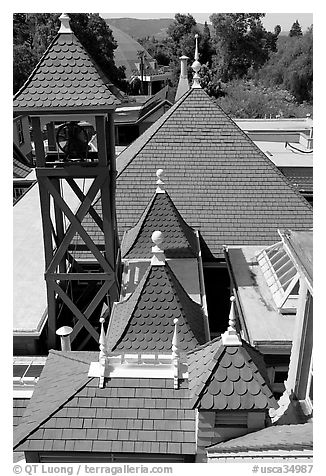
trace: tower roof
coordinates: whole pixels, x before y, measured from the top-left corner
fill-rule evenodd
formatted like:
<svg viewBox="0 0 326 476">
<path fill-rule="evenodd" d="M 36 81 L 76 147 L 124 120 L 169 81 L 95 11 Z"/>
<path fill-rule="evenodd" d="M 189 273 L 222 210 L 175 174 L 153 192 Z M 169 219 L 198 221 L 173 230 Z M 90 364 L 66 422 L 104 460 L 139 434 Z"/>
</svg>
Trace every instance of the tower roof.
<svg viewBox="0 0 326 476">
<path fill-rule="evenodd" d="M 148 245 L 152 233 L 156 230 L 162 231 L 164 235 L 164 243 L 163 247 L 167 258 L 183 258 L 196 257 L 198 254 L 197 239 L 194 230 L 187 225 L 173 203 L 167 192 L 162 193 L 155 193 L 153 197 L 135 226 L 127 231 L 123 239 L 121 249 L 123 258 L 131 259 L 136 258 L 140 259 L 147 258 L 151 258 L 151 253 Z"/>
<path fill-rule="evenodd" d="M 172 340 L 174 329 L 174 318 L 179 319 L 178 330 L 179 348 L 181 352 L 186 352 L 205 342 L 204 315 L 200 305 L 192 301 L 166 262 L 163 266 L 151 265 L 147 270 L 133 294 L 124 301 L 116 304 L 113 309 L 107 333 L 109 350 L 124 352 L 171 352 Z"/>
<path fill-rule="evenodd" d="M 161 167 L 165 170 L 169 185 L 169 192 L 177 209 L 189 226 L 200 229 L 201 235 L 216 258 L 223 258 L 222 245 L 271 244 L 278 240 L 277 228 L 287 228 L 300 230 L 312 227 L 312 208 L 283 175 L 271 161 L 201 88 L 192 88 L 159 119 L 118 156 L 117 165 L 118 174 L 116 199 L 117 209 L 117 220 L 120 236 L 134 224 L 136 218 L 141 216 L 151 197 L 152 170 Z"/>
<path fill-rule="evenodd" d="M 261 410 L 278 407 L 276 401 L 268 385 L 268 378 L 262 355 L 243 340 L 239 346 L 229 345 L 223 345 L 222 339 L 218 338 L 189 353 L 188 354 L 189 382 L 192 406 L 204 410 Z"/>
<path fill-rule="evenodd" d="M 14 97 L 14 111 L 27 114 L 47 112 L 65 112 L 105 111 L 115 108 L 120 102 L 112 93 L 107 85 L 108 81 L 94 61 L 81 44 L 70 28 L 61 28 L 58 34 L 54 39 L 25 83 Z"/>
</svg>

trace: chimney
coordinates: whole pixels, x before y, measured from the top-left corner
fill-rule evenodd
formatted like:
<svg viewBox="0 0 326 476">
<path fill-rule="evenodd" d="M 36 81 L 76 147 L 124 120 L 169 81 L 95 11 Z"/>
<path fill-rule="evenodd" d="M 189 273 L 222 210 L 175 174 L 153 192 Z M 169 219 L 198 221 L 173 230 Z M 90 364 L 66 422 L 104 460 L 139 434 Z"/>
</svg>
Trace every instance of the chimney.
<svg viewBox="0 0 326 476">
<path fill-rule="evenodd" d="M 179 58 L 181 61 L 181 68 L 179 81 L 175 98 L 175 102 L 177 102 L 190 88 L 189 81 L 188 83 L 187 64 L 187 60 L 190 59 L 186 56 L 184 55 Z"/>
<path fill-rule="evenodd" d="M 60 335 L 61 343 L 61 350 L 64 351 L 71 351 L 71 348 L 70 335 L 73 330 L 71 327 L 67 326 L 64 326 L 60 328 L 56 331 L 56 333 L 59 337 Z"/>
</svg>

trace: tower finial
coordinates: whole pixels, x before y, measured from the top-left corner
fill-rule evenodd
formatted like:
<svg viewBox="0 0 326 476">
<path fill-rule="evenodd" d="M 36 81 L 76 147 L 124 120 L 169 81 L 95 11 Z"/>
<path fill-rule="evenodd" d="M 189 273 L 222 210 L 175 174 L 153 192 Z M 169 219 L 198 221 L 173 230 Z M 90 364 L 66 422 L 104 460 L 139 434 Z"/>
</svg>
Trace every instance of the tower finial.
<svg viewBox="0 0 326 476">
<path fill-rule="evenodd" d="M 151 260 L 151 265 L 165 265 L 165 257 L 163 249 L 159 246 L 163 243 L 164 237 L 162 232 L 160 231 L 154 231 L 152 234 L 151 238 L 155 246 L 152 247 L 152 250 L 153 256 Z"/>
<path fill-rule="evenodd" d="M 72 33 L 72 31 L 70 25 L 70 18 L 66 13 L 62 13 L 59 19 L 61 23 L 60 30 L 59 28 L 59 33 Z"/>
<path fill-rule="evenodd" d="M 165 193 L 164 184 L 164 183 L 161 179 L 161 177 L 163 173 L 163 169 L 158 169 L 156 172 L 157 179 L 156 184 L 157 184 L 156 193 Z"/>
<path fill-rule="evenodd" d="M 178 344 L 178 330 L 177 328 L 178 320 L 176 317 L 173 322 L 174 324 L 174 332 L 172 342 L 172 358 L 174 369 L 174 389 L 178 389 L 179 385 L 179 360 L 180 356 Z"/>
<path fill-rule="evenodd" d="M 107 353 L 106 338 L 104 330 L 104 324 L 105 320 L 102 316 L 100 319 L 101 327 L 101 331 L 99 341 L 100 352 L 99 354 L 100 374 L 100 378 L 99 387 L 102 388 L 104 387 L 104 381 L 105 373 L 107 358 Z"/>
<path fill-rule="evenodd" d="M 198 48 L 198 34 L 196 34 L 195 37 L 196 44 L 195 51 L 195 57 L 194 55 L 195 60 L 191 66 L 194 72 L 192 88 L 201 88 L 199 80 L 200 80 L 199 72 L 201 68 L 201 65 L 199 61 L 198 62 L 199 57 Z"/>
<path fill-rule="evenodd" d="M 231 302 L 231 306 L 229 316 L 229 325 L 227 329 L 222 335 L 222 341 L 223 345 L 230 346 L 240 346 L 242 345 L 241 340 L 235 328 L 236 322 L 234 305 L 235 301 L 235 297 L 231 296 L 230 300 Z"/>
</svg>

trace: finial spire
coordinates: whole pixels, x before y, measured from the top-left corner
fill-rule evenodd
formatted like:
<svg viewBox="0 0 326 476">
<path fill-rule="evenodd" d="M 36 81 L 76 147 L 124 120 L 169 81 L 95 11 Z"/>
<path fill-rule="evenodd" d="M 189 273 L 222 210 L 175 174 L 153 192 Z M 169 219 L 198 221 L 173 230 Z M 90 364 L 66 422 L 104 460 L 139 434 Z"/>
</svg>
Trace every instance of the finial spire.
<svg viewBox="0 0 326 476">
<path fill-rule="evenodd" d="M 195 57 L 194 55 L 195 60 L 191 66 L 194 72 L 192 88 L 201 88 L 200 83 L 200 78 L 199 74 L 198 74 L 201 68 L 201 65 L 199 61 L 198 62 L 199 57 L 198 48 L 198 34 L 196 34 L 195 37 L 196 42 L 195 53 Z"/>
<path fill-rule="evenodd" d="M 157 179 L 156 184 L 157 184 L 156 193 L 165 193 L 164 184 L 164 183 L 161 179 L 161 177 L 163 173 L 163 169 L 158 169 L 156 172 Z"/>
<path fill-rule="evenodd" d="M 151 238 L 155 246 L 152 247 L 152 250 L 153 256 L 151 260 L 151 265 L 165 265 L 165 257 L 163 249 L 159 246 L 163 243 L 164 237 L 162 232 L 158 231 L 154 231 L 152 234 Z"/>
<path fill-rule="evenodd" d="M 236 330 L 236 322 L 234 305 L 235 301 L 235 297 L 231 295 L 230 302 L 231 300 L 231 305 L 229 317 L 229 324 L 228 328 L 222 335 L 222 341 L 223 345 L 230 346 L 241 346 L 242 344 L 239 336 Z"/>
<path fill-rule="evenodd" d="M 59 19 L 61 23 L 60 30 L 59 28 L 59 33 L 72 33 L 72 31 L 70 25 L 70 18 L 66 13 L 62 13 Z"/>
<path fill-rule="evenodd" d="M 99 387 L 102 388 L 104 387 L 104 381 L 105 373 L 107 358 L 107 353 L 106 338 L 104 328 L 104 324 L 105 320 L 102 316 L 100 319 L 101 327 L 101 331 L 99 341 L 100 352 L 99 354 L 100 374 L 100 378 Z"/>
<path fill-rule="evenodd" d="M 178 345 L 178 330 L 177 328 L 178 320 L 176 317 L 173 322 L 174 322 L 174 332 L 172 342 L 172 357 L 174 369 L 174 389 L 178 389 L 179 385 L 179 361 L 180 355 Z"/>
</svg>

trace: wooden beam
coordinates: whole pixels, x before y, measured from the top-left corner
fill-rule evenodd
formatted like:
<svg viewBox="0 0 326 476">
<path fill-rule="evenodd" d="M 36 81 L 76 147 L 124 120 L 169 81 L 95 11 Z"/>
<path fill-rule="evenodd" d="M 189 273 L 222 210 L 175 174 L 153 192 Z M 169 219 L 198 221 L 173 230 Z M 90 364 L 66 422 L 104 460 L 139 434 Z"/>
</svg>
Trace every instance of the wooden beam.
<svg viewBox="0 0 326 476">
<path fill-rule="evenodd" d="M 85 195 L 81 190 L 74 180 L 71 178 L 67 178 L 66 180 L 69 185 L 81 202 L 85 199 Z M 102 220 L 97 213 L 93 206 L 91 205 L 88 211 L 103 233 L 103 224 Z"/>
<path fill-rule="evenodd" d="M 57 247 L 59 247 L 64 237 L 65 231 L 64 229 L 63 216 L 61 209 L 60 209 L 55 201 L 54 202 L 55 221 L 56 237 L 56 241 Z M 60 261 L 59 264 L 59 270 L 62 274 L 66 272 L 66 267 L 65 254 Z M 61 196 L 60 183 L 60 179 L 56 178 L 51 180 L 59 195 L 60 193 Z"/>
<path fill-rule="evenodd" d="M 101 116 L 95 116 L 96 125 L 97 143 L 99 165 L 104 166 L 108 165 L 107 146 L 106 144 L 105 117 Z"/>
<path fill-rule="evenodd" d="M 95 178 L 100 175 L 101 177 L 108 172 L 108 167 L 92 166 L 92 164 L 86 163 L 87 164 L 83 167 L 76 165 L 72 165 L 65 168 L 57 166 L 56 168 L 42 167 L 36 167 L 36 173 L 37 177 L 50 177 L 52 176 L 62 178 L 70 177 L 73 178 Z"/>
<path fill-rule="evenodd" d="M 90 273 L 86 272 L 74 273 L 75 272 L 69 273 L 62 273 L 58 272 L 60 273 L 46 273 L 45 275 L 45 279 L 48 280 L 69 280 L 67 281 L 76 280 L 84 280 L 88 281 L 97 280 L 99 281 L 104 280 L 108 280 L 112 279 L 112 272 L 108 273 Z"/>
<path fill-rule="evenodd" d="M 46 124 L 47 131 L 48 145 L 48 150 L 51 151 L 57 151 L 56 142 L 55 125 L 53 121 L 52 121 Z"/>
<path fill-rule="evenodd" d="M 31 118 L 33 134 L 35 148 L 36 164 L 38 166 L 44 166 L 45 164 L 45 155 L 43 139 L 41 126 L 39 117 L 36 116 Z"/>
<path fill-rule="evenodd" d="M 85 199 L 81 204 L 76 214 L 76 218 L 81 222 L 85 216 L 97 193 L 102 182 L 105 178 L 100 176 L 95 179 L 87 193 Z M 54 272 L 57 265 L 63 255 L 67 250 L 68 246 L 71 242 L 76 232 L 74 226 L 70 225 L 64 237 L 60 246 L 57 250 L 51 262 L 47 268 L 47 272 Z M 49 180 L 46 178 L 44 178 L 48 184 Z"/>
<path fill-rule="evenodd" d="M 85 316 L 77 307 L 62 289 L 55 281 L 53 282 L 52 282 L 54 289 L 62 300 L 67 306 L 83 325 L 85 327 L 95 340 L 98 344 L 99 339 L 99 335 L 98 333 L 93 327 L 90 323 Z"/>
<path fill-rule="evenodd" d="M 46 179 L 48 189 L 55 201 L 65 214 L 70 221 L 71 225 L 65 237 L 65 239 L 67 235 L 71 228 L 73 228 L 73 237 L 76 231 L 80 236 L 101 265 L 105 271 L 113 270 L 108 262 L 101 253 L 98 248 L 83 227 L 81 223 L 72 212 L 66 203 L 54 187 L 49 179 Z M 58 254 L 61 248 L 64 241 L 63 239 L 58 251 L 54 257 L 54 261 L 57 265 L 59 263 Z M 51 271 L 49 268 L 47 271 Z M 67 249 L 68 244 L 65 248 Z"/>
<path fill-rule="evenodd" d="M 111 280 L 113 281 L 103 283 L 103 284 L 85 311 L 84 314 L 87 319 L 89 319 L 94 312 L 97 307 L 101 302 L 111 287 L 114 283 L 114 279 Z M 72 343 L 75 338 L 76 338 L 82 328 L 82 324 L 79 320 L 74 327 L 73 331 L 70 336 L 71 340 Z"/>
</svg>

